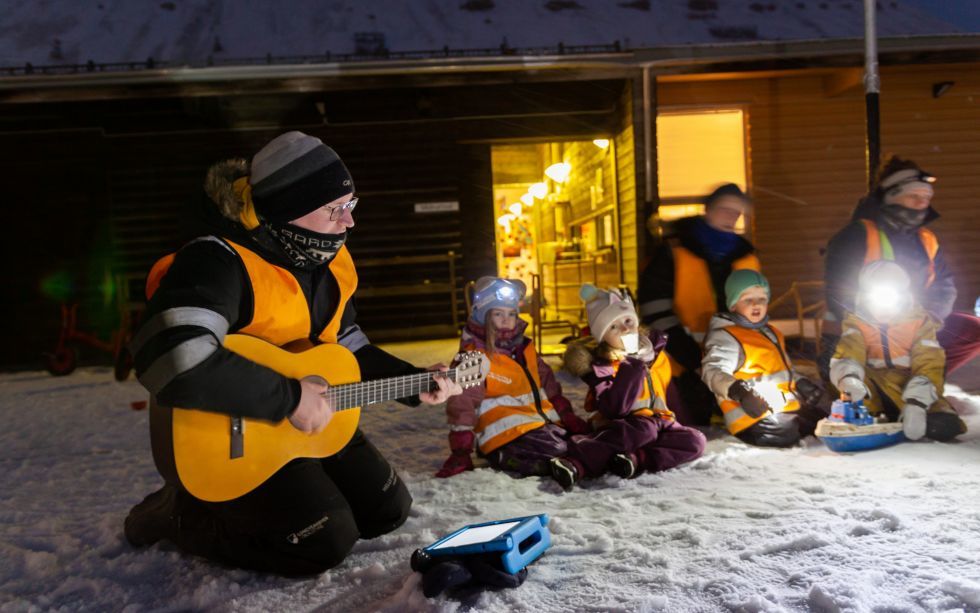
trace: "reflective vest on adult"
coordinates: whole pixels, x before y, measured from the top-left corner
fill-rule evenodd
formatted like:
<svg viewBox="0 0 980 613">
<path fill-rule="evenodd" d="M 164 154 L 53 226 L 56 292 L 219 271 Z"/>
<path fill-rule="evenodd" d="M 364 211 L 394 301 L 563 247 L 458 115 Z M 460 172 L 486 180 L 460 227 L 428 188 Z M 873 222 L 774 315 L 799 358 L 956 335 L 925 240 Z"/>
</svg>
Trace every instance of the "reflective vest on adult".
<svg viewBox="0 0 980 613">
<path fill-rule="evenodd" d="M 925 323 L 925 319 L 916 318 L 903 320 L 893 325 L 882 324 L 877 326 L 855 318 L 856 328 L 847 328 L 843 334 L 853 334 L 860 333 L 863 337 L 866 354 L 865 361 L 868 366 L 877 369 L 911 369 L 912 349 L 916 342 L 921 326 Z M 938 343 L 934 341 L 926 341 L 930 346 L 939 347 Z"/>
<path fill-rule="evenodd" d="M 775 412 L 797 411 L 800 407 L 799 402 L 792 390 L 792 371 L 786 354 L 784 338 L 780 331 L 771 326 L 767 328 L 775 335 L 778 342 L 772 340 L 761 331 L 737 326 L 729 326 L 722 329 L 733 336 L 740 345 L 745 358 L 741 366 L 733 375 L 736 379 L 750 381 L 755 391 L 761 395 Z M 724 400 L 720 404 L 728 429 L 732 434 L 736 434 L 762 420 L 765 415 L 753 418 L 744 412 L 739 403 L 731 400 Z"/>
<path fill-rule="evenodd" d="M 671 380 L 672 372 L 669 357 L 665 351 L 661 351 L 651 365 L 644 383 L 631 408 L 631 414 L 650 417 L 655 416 L 672 421 L 675 417 L 666 404 L 666 390 Z M 586 411 L 590 413 L 590 419 L 598 430 L 603 427 L 609 422 L 595 407 L 596 400 L 591 390 L 586 399 L 585 406 Z M 617 373 L 621 362 L 617 361 L 612 364 L 615 373 Z"/>
<path fill-rule="evenodd" d="M 490 370 L 486 379 L 486 394 L 478 409 L 478 420 L 474 429 L 481 453 L 487 454 L 526 433 L 550 423 L 560 423 L 560 418 L 548 399 L 545 391 L 541 386 L 536 354 L 533 343 L 528 343 L 523 352 L 526 368 L 509 356 L 496 352 L 489 354 Z"/>
<path fill-rule="evenodd" d="M 288 270 L 270 263 L 248 248 L 225 239 L 220 240 L 237 254 L 244 265 L 252 295 L 253 312 L 249 323 L 236 332 L 257 337 L 279 346 L 301 339 L 311 339 L 313 333 L 309 305 L 300 285 Z M 339 287 L 339 297 L 333 316 L 317 338 L 323 343 L 335 343 L 346 304 L 357 288 L 357 276 L 355 266 L 348 250 L 344 245 L 328 265 Z M 169 254 L 155 263 L 147 278 L 147 297 L 153 296 L 177 254 Z"/>
<path fill-rule="evenodd" d="M 866 251 L 864 264 L 879 260 L 895 260 L 894 253 L 890 241 L 884 231 L 880 230 L 874 222 L 866 219 L 862 219 L 866 232 Z M 938 239 L 932 231 L 920 226 L 918 233 L 920 241 L 929 259 L 929 271 L 925 286 L 929 287 L 935 279 L 935 258 L 939 248 Z"/>
<path fill-rule="evenodd" d="M 717 299 L 707 262 L 682 246 L 676 246 L 672 248 L 674 263 L 674 286 L 673 309 L 681 323 L 698 342 L 702 341 L 709 328 L 711 318 L 718 311 Z M 755 254 L 750 253 L 732 262 L 732 270 L 749 269 L 757 271 L 761 270 L 760 262 Z"/>
</svg>

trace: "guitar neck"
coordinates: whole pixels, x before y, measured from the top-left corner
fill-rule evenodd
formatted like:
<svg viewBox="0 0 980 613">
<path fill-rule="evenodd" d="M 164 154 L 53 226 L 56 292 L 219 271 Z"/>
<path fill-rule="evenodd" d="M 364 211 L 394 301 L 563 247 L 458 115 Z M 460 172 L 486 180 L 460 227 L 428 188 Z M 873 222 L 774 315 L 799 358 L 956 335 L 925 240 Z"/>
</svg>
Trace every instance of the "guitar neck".
<svg viewBox="0 0 980 613">
<path fill-rule="evenodd" d="M 326 394 L 335 401 L 335 410 L 340 411 L 380 402 L 413 396 L 436 389 L 438 385 L 434 378 L 435 374 L 443 374 L 453 381 L 457 381 L 457 368 L 446 371 L 435 371 L 377 380 L 332 386 Z"/>
</svg>

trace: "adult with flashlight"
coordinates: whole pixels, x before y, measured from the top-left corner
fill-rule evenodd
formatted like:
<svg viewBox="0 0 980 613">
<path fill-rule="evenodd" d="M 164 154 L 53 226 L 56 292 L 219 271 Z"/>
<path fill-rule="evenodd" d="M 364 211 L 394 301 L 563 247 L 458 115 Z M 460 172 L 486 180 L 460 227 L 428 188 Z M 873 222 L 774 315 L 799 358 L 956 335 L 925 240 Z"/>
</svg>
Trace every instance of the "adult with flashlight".
<svg viewBox="0 0 980 613">
<path fill-rule="evenodd" d="M 900 265 L 892 261 L 876 260 L 863 267 L 859 274 L 859 288 L 854 312 L 846 315 L 843 322 L 843 331 L 830 363 L 830 377 L 833 384 L 852 401 L 864 401 L 872 415 L 884 415 L 891 421 L 902 420 L 905 436 L 913 441 L 925 437 L 940 441 L 948 441 L 965 432 L 966 426 L 943 396 L 946 356 L 936 337 L 938 322 L 914 301 L 909 276 Z"/>
<path fill-rule="evenodd" d="M 854 310 L 860 268 L 874 260 L 891 260 L 900 264 L 910 277 L 910 290 L 927 313 L 942 324 L 937 338 L 946 352 L 946 372 L 951 372 L 980 353 L 980 319 L 971 314 L 952 311 L 958 292 L 938 239 L 926 226 L 940 217 L 931 205 L 936 178 L 911 161 L 892 157 L 880 171 L 878 185 L 859 204 L 850 223 L 832 238 L 827 248 L 825 278 L 829 321 L 824 326 L 827 349 L 821 361 L 824 373 L 846 313 Z"/>
</svg>

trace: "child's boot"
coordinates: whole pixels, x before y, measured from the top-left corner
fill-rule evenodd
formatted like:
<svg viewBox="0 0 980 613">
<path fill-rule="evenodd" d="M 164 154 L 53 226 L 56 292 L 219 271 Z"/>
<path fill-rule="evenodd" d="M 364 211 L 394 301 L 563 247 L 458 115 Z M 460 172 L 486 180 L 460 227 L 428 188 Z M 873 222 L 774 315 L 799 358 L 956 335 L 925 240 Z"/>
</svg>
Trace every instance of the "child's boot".
<svg viewBox="0 0 980 613">
<path fill-rule="evenodd" d="M 550 468 L 552 476 L 562 487 L 566 491 L 571 491 L 582 474 L 574 462 L 567 458 L 557 457 L 550 460 Z"/>
<path fill-rule="evenodd" d="M 630 479 L 638 475 L 639 471 L 639 465 L 636 455 L 632 453 L 627 452 L 617 454 L 611 458 L 609 468 L 610 472 L 624 479 Z"/>
</svg>

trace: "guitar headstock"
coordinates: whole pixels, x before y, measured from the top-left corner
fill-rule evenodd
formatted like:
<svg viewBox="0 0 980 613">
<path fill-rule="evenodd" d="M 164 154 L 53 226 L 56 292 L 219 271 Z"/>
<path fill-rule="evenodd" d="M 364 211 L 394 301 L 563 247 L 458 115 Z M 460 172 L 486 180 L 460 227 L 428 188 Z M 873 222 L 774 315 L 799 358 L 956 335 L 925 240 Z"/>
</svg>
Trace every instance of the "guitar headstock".
<svg viewBox="0 0 980 613">
<path fill-rule="evenodd" d="M 484 353 L 477 351 L 468 352 L 457 354 L 454 360 L 457 364 L 456 367 L 456 381 L 464 389 L 481 384 L 485 380 L 490 368 L 490 361 Z"/>
</svg>

